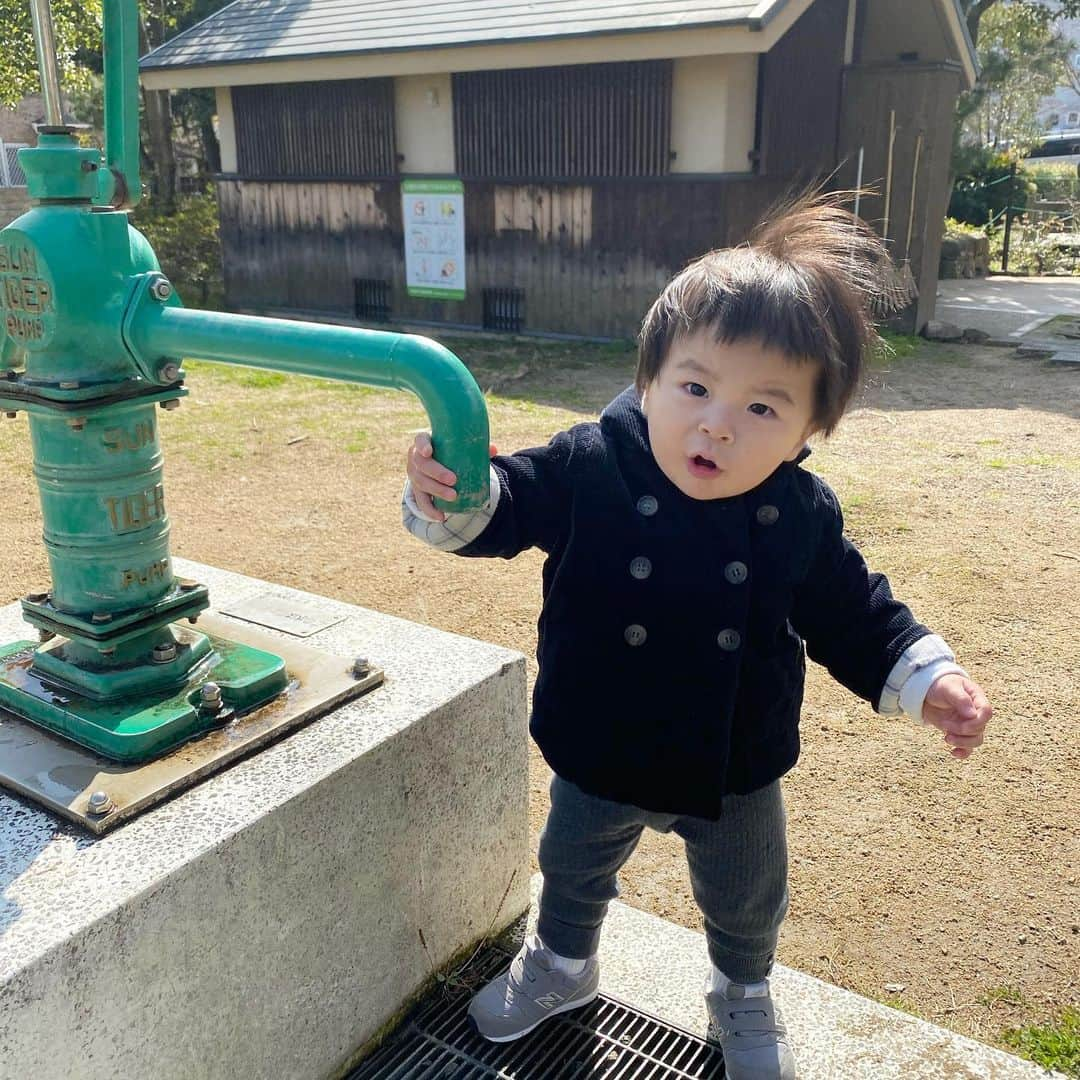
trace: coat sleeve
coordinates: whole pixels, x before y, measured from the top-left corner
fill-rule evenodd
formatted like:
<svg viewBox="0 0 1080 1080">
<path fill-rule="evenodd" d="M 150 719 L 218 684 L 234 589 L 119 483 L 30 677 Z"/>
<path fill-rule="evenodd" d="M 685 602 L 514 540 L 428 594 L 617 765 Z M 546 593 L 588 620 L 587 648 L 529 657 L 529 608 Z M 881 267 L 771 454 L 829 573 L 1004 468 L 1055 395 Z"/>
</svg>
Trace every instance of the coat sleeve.
<svg viewBox="0 0 1080 1080">
<path fill-rule="evenodd" d="M 491 520 L 476 539 L 454 552 L 461 556 L 511 558 L 533 546 L 550 553 L 568 533 L 572 499 L 571 465 L 574 453 L 574 435 L 572 431 L 556 434 L 548 445 L 494 458 L 492 464 L 500 485 L 498 502 Z"/>
<path fill-rule="evenodd" d="M 834 492 L 816 478 L 817 511 L 823 520 L 819 541 L 804 582 L 796 588 L 791 623 L 806 643 L 808 656 L 825 667 L 841 684 L 876 706 L 890 672 L 908 647 L 931 632 L 916 621 L 908 607 L 894 598 L 886 576 L 870 571 L 862 555 L 844 535 L 842 513 Z"/>
</svg>

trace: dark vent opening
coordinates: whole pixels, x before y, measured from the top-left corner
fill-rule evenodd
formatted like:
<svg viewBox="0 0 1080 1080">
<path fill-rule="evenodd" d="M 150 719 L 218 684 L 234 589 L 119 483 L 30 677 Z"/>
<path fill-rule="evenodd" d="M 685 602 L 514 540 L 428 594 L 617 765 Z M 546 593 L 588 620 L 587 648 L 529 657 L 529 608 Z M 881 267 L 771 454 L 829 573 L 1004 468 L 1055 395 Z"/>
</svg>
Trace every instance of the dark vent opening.
<svg viewBox="0 0 1080 1080">
<path fill-rule="evenodd" d="M 553 1018 L 515 1042 L 495 1045 L 475 1033 L 466 1015 L 471 995 L 506 966 L 510 956 L 493 947 L 443 983 L 424 1000 L 379 1050 L 350 1075 L 349 1080 L 573 1080 L 722 1080 L 724 1073 L 719 1047 L 602 994 L 588 1006 Z"/>
<path fill-rule="evenodd" d="M 491 330 L 509 332 L 521 332 L 525 324 L 525 291 L 519 288 L 484 288 L 483 293 L 483 328 Z"/>
<path fill-rule="evenodd" d="M 383 279 L 354 279 L 354 306 L 355 318 L 362 321 L 389 322 L 391 314 L 391 290 L 390 281 Z"/>
</svg>

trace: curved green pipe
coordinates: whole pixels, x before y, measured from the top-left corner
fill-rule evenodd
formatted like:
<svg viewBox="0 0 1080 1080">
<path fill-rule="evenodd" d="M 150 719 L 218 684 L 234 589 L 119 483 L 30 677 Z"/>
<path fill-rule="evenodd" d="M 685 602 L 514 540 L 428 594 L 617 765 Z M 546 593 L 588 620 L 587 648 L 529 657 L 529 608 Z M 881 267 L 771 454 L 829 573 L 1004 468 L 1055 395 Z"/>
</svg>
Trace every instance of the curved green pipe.
<svg viewBox="0 0 1080 1080">
<path fill-rule="evenodd" d="M 489 424 L 484 397 L 469 371 L 453 353 L 433 340 L 423 337 L 297 321 L 192 310 L 154 305 L 138 310 L 126 332 L 129 344 L 142 358 L 187 357 L 408 390 L 418 395 L 430 418 L 436 458 L 457 474 L 458 499 L 452 503 L 437 502 L 443 510 L 465 510 L 483 506 L 489 494 Z"/>
</svg>

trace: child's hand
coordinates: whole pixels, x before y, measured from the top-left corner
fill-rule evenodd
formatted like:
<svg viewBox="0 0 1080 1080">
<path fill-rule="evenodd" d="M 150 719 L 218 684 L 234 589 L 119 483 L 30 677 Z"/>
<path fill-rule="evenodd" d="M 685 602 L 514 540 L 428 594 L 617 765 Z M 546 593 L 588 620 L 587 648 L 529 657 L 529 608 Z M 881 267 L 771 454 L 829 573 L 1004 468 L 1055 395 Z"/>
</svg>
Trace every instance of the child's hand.
<svg viewBox="0 0 1080 1080">
<path fill-rule="evenodd" d="M 441 522 L 446 520 L 446 514 L 434 506 L 432 499 L 436 497 L 449 501 L 457 500 L 457 493 L 455 489 L 457 478 L 453 472 L 434 459 L 431 438 L 427 432 L 417 434 L 407 456 L 407 474 L 417 507 L 424 516 Z M 489 447 L 489 453 L 494 456 L 498 449 L 492 443 Z"/>
<path fill-rule="evenodd" d="M 945 731 L 945 743 L 950 744 L 952 756 L 963 760 L 970 756 L 973 749 L 982 744 L 984 730 L 992 715 L 992 709 L 982 689 L 971 680 L 957 673 L 941 676 L 931 686 L 923 703 L 923 720 Z"/>
</svg>

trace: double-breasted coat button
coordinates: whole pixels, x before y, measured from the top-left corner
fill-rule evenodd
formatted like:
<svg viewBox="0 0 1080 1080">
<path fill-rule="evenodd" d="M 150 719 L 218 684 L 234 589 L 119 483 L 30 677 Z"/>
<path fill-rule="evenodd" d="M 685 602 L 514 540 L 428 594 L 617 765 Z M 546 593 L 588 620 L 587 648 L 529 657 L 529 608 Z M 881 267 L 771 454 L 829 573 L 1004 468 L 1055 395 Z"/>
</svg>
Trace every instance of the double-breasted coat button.
<svg viewBox="0 0 1080 1080">
<path fill-rule="evenodd" d="M 628 645 L 634 647 L 642 645 L 646 641 L 647 633 L 644 627 L 638 624 L 631 624 L 624 629 L 624 638 Z"/>
<path fill-rule="evenodd" d="M 658 500 L 653 495 L 646 495 L 639 498 L 636 505 L 637 511 L 644 516 L 652 516 L 656 514 L 659 506 Z"/>
<path fill-rule="evenodd" d="M 638 580 L 645 580 L 652 574 L 652 562 L 646 557 L 640 556 L 634 558 L 629 565 L 629 569 L 631 576 Z"/>
<path fill-rule="evenodd" d="M 717 643 L 722 650 L 727 651 L 734 651 L 738 649 L 741 643 L 741 636 L 737 630 L 728 628 L 720 632 L 717 637 Z"/>
<path fill-rule="evenodd" d="M 745 563 L 736 560 L 727 564 L 724 569 L 724 575 L 726 579 L 730 584 L 737 585 L 744 583 L 748 576 L 748 569 Z"/>
<path fill-rule="evenodd" d="M 777 521 L 780 515 L 779 509 L 775 505 L 765 504 L 758 508 L 756 512 L 756 519 L 759 524 L 764 525 L 772 525 Z"/>
</svg>

